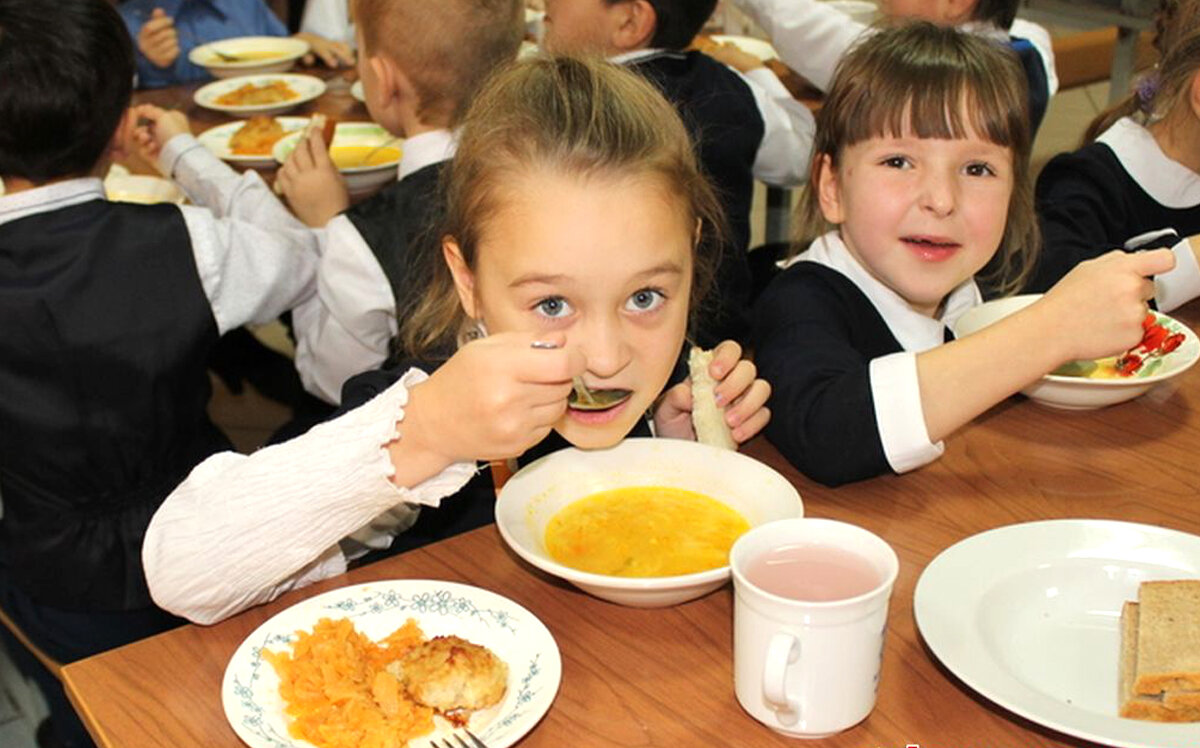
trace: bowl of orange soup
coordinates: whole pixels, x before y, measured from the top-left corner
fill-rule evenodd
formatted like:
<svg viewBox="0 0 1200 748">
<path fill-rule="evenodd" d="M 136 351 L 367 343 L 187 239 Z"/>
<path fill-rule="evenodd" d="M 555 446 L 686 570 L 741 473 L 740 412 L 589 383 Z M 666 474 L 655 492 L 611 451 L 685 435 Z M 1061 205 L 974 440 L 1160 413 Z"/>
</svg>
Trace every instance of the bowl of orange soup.
<svg viewBox="0 0 1200 748">
<path fill-rule="evenodd" d="M 567 581 L 598 598 L 635 607 L 664 607 L 698 598 L 722 586 L 730 577 L 727 554 L 734 541 L 750 528 L 772 520 L 803 516 L 803 504 L 797 491 L 784 477 L 763 463 L 739 453 L 684 440 L 632 438 L 606 450 L 565 449 L 535 461 L 517 472 L 502 488 L 496 506 L 496 522 L 501 535 L 516 554 L 536 568 Z"/>
<path fill-rule="evenodd" d="M 339 122 L 336 126 L 334 137 L 329 149 L 329 155 L 343 177 L 351 197 L 357 199 L 371 194 L 390 182 L 397 181 L 398 167 L 402 154 L 402 141 L 391 135 L 380 125 L 368 122 Z M 303 132 L 295 132 L 284 137 L 275 143 L 272 153 L 276 161 L 283 164 L 298 142 Z"/>
</svg>

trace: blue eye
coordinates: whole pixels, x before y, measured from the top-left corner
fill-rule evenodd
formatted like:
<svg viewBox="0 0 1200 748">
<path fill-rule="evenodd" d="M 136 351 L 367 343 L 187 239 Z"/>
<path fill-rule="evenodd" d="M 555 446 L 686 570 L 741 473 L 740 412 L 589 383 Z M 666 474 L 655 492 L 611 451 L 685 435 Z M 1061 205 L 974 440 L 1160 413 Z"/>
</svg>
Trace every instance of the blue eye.
<svg viewBox="0 0 1200 748">
<path fill-rule="evenodd" d="M 557 296 L 552 297 L 548 297 L 537 302 L 535 309 L 544 316 L 551 318 L 560 318 L 565 316 L 570 313 L 571 308 L 568 302 L 564 298 Z"/>
<path fill-rule="evenodd" d="M 642 289 L 633 293 L 629 298 L 626 305 L 626 309 L 631 311 L 642 312 L 651 311 L 658 308 L 666 299 L 665 295 L 660 291 L 653 289 Z"/>
</svg>

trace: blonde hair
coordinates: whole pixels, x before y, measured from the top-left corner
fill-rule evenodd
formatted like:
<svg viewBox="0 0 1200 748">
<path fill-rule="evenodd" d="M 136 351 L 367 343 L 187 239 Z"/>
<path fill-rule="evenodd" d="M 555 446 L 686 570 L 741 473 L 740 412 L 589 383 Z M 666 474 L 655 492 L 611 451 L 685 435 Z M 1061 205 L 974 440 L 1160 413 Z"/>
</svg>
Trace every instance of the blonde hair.
<svg viewBox="0 0 1200 748">
<path fill-rule="evenodd" d="M 646 175 L 658 179 L 700 226 L 705 239 L 724 233 L 724 215 L 712 188 L 700 170 L 687 132 L 676 111 L 652 85 L 634 73 L 610 63 L 566 57 L 538 57 L 513 65 L 497 74 L 481 92 L 465 118 L 458 149 L 443 183 L 445 213 L 440 234 L 456 241 L 468 266 L 474 269 L 481 236 L 486 232 L 489 220 L 504 206 L 505 187 L 515 174 L 546 169 L 572 175 Z M 399 309 L 401 328 L 398 344 L 401 354 L 423 359 L 450 351 L 460 330 L 469 323 L 457 297 L 452 277 L 435 242 L 425 242 L 412 268 L 413 287 L 424 290 Z M 692 311 L 709 287 L 722 241 L 696 241 L 692 296 Z"/>
<path fill-rule="evenodd" d="M 412 82 L 420 99 L 422 117 L 454 125 L 460 120 L 476 90 L 496 67 L 508 63 L 516 57 L 524 32 L 523 1 L 514 0 L 353 0 L 353 11 L 364 42 L 363 56 L 382 55 L 392 59 Z"/>
<path fill-rule="evenodd" d="M 1133 116 L 1144 125 L 1163 119 L 1184 96 L 1195 74 L 1200 68 L 1200 0 L 1161 0 L 1156 18 L 1153 46 L 1159 54 L 1159 61 L 1142 79 L 1129 95 L 1093 119 L 1083 137 L 1083 145 L 1091 143 L 1120 119 Z"/>
<path fill-rule="evenodd" d="M 1020 64 L 1010 49 L 990 39 L 923 22 L 886 27 L 868 36 L 840 60 L 829 93 L 817 116 L 810 184 L 799 207 L 803 236 L 814 237 L 833 228 L 825 219 L 820 208 L 817 186 L 824 156 L 836 170 L 845 148 L 874 137 L 912 134 L 920 138 L 959 139 L 972 132 L 993 143 L 1009 148 L 1013 155 L 1014 183 L 1001 247 L 979 279 L 991 292 L 1010 293 L 1021 287 L 1033 269 L 1040 241 L 1029 170 L 1030 137 L 1027 86 Z"/>
</svg>

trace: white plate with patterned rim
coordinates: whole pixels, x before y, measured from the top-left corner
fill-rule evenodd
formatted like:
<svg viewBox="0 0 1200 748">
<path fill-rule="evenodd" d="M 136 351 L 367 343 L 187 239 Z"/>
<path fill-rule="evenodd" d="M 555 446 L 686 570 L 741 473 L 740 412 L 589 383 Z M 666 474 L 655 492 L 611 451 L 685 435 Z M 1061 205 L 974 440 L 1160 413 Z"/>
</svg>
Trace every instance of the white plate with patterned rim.
<svg viewBox="0 0 1200 748">
<path fill-rule="evenodd" d="M 309 75 L 280 73 L 276 74 L 250 75 L 221 79 L 205 85 L 196 91 L 193 98 L 196 104 L 203 107 L 235 116 L 248 117 L 255 114 L 274 115 L 282 113 L 321 96 L 326 91 L 326 83 L 319 78 Z M 217 102 L 219 98 L 248 84 L 261 87 L 275 82 L 281 82 L 287 85 L 295 95 L 283 101 L 260 104 L 231 105 Z"/>
<path fill-rule="evenodd" d="M 1005 526 L 966 538 L 937 555 L 921 574 L 914 595 L 914 618 L 932 653 L 966 685 L 1007 710 L 1067 735 L 1122 748 L 1177 748 L 1200 745 L 1200 724 L 1167 724 L 1120 718 L 1118 714 L 1118 664 L 1120 649 L 1120 613 L 1124 600 L 1136 600 L 1140 581 L 1200 578 L 1200 536 L 1154 526 L 1107 520 L 1053 520 Z"/>
<path fill-rule="evenodd" d="M 230 141 L 234 134 L 247 123 L 239 120 L 214 127 L 201 133 L 196 138 L 218 157 L 226 161 L 251 166 L 275 166 L 276 162 L 271 150 L 264 154 L 236 154 L 230 148 Z M 274 118 L 282 127 L 286 135 L 303 129 L 309 121 L 308 117 L 282 116 Z"/>
<path fill-rule="evenodd" d="M 263 649 L 286 650 L 298 630 L 310 630 L 320 618 L 350 618 L 361 633 L 377 641 L 403 625 L 408 618 L 415 618 L 426 636 L 456 635 L 489 648 L 509 665 L 509 687 L 500 705 L 473 714 L 468 727 L 491 748 L 505 748 L 512 745 L 537 724 L 555 698 L 561 678 L 561 656 L 552 634 L 532 612 L 501 595 L 473 586 L 437 580 L 389 580 L 346 587 L 309 598 L 275 615 L 248 636 L 236 650 L 226 669 L 222 686 L 222 702 L 227 719 L 236 734 L 251 748 L 312 748 L 307 742 L 289 736 L 277 674 L 261 653 Z M 413 741 L 426 741 L 451 734 L 454 728 L 438 716 L 436 731 Z"/>
</svg>

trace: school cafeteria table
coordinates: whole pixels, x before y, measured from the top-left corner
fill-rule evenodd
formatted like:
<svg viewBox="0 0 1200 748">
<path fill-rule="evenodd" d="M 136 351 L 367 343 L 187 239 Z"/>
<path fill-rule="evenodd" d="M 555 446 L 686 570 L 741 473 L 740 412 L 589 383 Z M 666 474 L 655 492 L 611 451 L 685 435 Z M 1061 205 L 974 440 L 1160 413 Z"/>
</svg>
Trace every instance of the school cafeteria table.
<svg viewBox="0 0 1200 748">
<path fill-rule="evenodd" d="M 834 490 L 814 484 L 792 470 L 763 438 L 744 449 L 784 473 L 801 491 L 807 515 L 855 522 L 886 538 L 898 552 L 901 567 L 891 604 L 877 707 L 863 723 L 819 744 L 836 748 L 901 748 L 912 743 L 944 747 L 1089 745 L 1022 719 L 977 695 L 943 668 L 924 645 L 913 619 L 913 589 L 922 570 L 940 551 L 970 535 L 1002 525 L 1051 518 L 1105 518 L 1160 525 L 1200 534 L 1200 470 L 1200 366 L 1133 401 L 1097 411 L 1063 413 L 1014 396 L 951 437 L 941 460 L 908 475 L 884 477 Z M 509 551 L 494 526 L 490 526 L 349 572 L 206 628 L 191 625 L 66 666 L 63 675 L 68 692 L 98 743 L 107 748 L 235 748 L 241 744 L 225 719 L 220 699 L 223 670 L 240 642 L 270 616 L 315 593 L 370 580 L 421 578 L 469 583 L 507 596 L 539 616 L 556 638 L 563 659 L 562 687 L 547 714 L 519 745 L 534 747 L 697 746 L 779 746 L 793 744 L 745 715 L 734 698 L 731 673 L 732 597 L 729 585 L 699 600 L 667 609 L 632 609 L 601 601 L 530 568 Z M 1194 327 L 1200 322 L 1200 304 L 1176 315 Z"/>
</svg>

